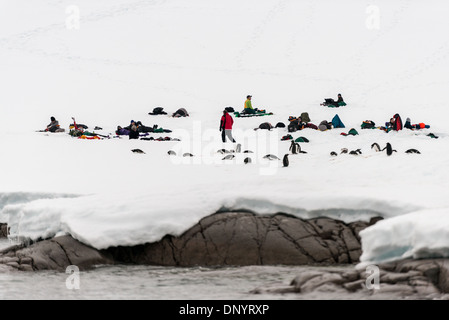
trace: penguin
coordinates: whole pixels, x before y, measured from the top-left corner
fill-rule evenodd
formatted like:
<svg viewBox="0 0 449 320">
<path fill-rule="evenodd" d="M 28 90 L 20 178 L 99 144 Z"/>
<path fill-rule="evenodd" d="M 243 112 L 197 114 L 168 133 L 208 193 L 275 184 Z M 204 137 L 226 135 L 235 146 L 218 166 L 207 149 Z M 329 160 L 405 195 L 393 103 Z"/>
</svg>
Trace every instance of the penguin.
<svg viewBox="0 0 449 320">
<path fill-rule="evenodd" d="M 224 154 L 229 153 L 229 151 L 225 149 L 221 149 L 217 151 L 217 153 Z"/>
<path fill-rule="evenodd" d="M 140 149 L 132 149 L 131 151 L 135 153 L 145 154 L 145 152 Z"/>
<path fill-rule="evenodd" d="M 230 155 L 226 155 L 222 160 L 231 160 L 235 158 L 235 156 L 231 154 Z"/>
<path fill-rule="evenodd" d="M 294 139 L 293 141 L 292 139 L 291 144 L 289 150 L 290 152 L 291 150 L 292 154 L 297 154 L 299 150 L 297 150 L 301 148 L 300 147 L 298 143 L 295 143 Z"/>
<path fill-rule="evenodd" d="M 411 153 L 422 154 L 416 149 L 408 149 L 408 150 L 404 152 L 406 153 Z"/>
<path fill-rule="evenodd" d="M 185 153 L 184 152 L 183 157 L 193 157 L 194 155 L 190 153 Z"/>
<path fill-rule="evenodd" d="M 242 152 L 241 151 L 241 144 L 239 144 L 241 143 L 237 144 L 235 152 L 238 153 Z"/>
<path fill-rule="evenodd" d="M 283 158 L 283 167 L 288 167 L 289 165 L 289 163 L 288 154 L 285 154 Z"/>
<path fill-rule="evenodd" d="M 337 156 L 337 153 L 333 151 L 329 153 L 331 154 L 329 155 L 333 156 Z"/>
<path fill-rule="evenodd" d="M 380 152 L 381 150 L 381 149 L 378 143 L 374 143 L 371 145 L 371 149 L 375 151 L 376 152 Z"/>
<path fill-rule="evenodd" d="M 169 150 L 168 153 L 168 155 L 176 155 L 176 152 L 172 150 Z"/>
<path fill-rule="evenodd" d="M 243 153 L 252 153 L 254 152 L 250 150 L 247 150 L 243 151 Z"/>
<path fill-rule="evenodd" d="M 384 151 L 386 148 L 387 155 L 390 156 L 393 152 L 397 152 L 397 151 L 392 149 L 392 147 L 390 143 L 386 143 L 386 147 L 380 151 Z"/>
<path fill-rule="evenodd" d="M 302 151 L 301 148 L 301 147 L 298 143 L 297 146 L 297 152 L 300 153 L 306 153 L 304 154 L 308 153 L 306 151 Z"/>
<path fill-rule="evenodd" d="M 340 154 L 344 154 L 348 153 L 348 149 L 347 148 L 343 148 L 342 147 L 341 152 Z"/>
<path fill-rule="evenodd" d="M 248 157 L 244 159 L 244 162 L 245 164 L 252 163 L 252 162 L 251 158 Z"/>
<path fill-rule="evenodd" d="M 362 154 L 361 149 L 356 149 L 355 152 L 359 154 Z"/>
<path fill-rule="evenodd" d="M 263 157 L 264 159 L 273 160 L 280 160 L 278 157 L 272 154 L 268 154 Z"/>
<path fill-rule="evenodd" d="M 356 151 L 353 150 L 348 153 L 354 155 L 358 155 L 360 154 Z"/>
</svg>

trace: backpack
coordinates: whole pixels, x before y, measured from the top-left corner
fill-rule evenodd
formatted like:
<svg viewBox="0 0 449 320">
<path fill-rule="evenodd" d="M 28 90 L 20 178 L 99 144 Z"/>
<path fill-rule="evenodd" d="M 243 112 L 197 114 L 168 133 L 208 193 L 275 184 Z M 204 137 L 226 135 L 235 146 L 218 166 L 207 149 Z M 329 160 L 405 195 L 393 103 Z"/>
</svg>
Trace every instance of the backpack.
<svg viewBox="0 0 449 320">
<path fill-rule="evenodd" d="M 299 130 L 299 123 L 296 119 L 296 121 L 291 121 L 289 125 L 288 126 L 288 132 L 297 132 L 295 131 Z"/>
<path fill-rule="evenodd" d="M 272 126 L 270 123 L 266 122 L 264 123 L 263 123 L 259 125 L 259 129 L 264 129 L 271 130 Z"/>
<path fill-rule="evenodd" d="M 278 128 L 285 128 L 285 124 L 281 122 L 278 122 L 275 127 Z"/>
<path fill-rule="evenodd" d="M 310 122 L 310 120 L 309 116 L 307 112 L 302 112 L 300 118 L 303 120 L 301 121 L 306 123 Z"/>
</svg>

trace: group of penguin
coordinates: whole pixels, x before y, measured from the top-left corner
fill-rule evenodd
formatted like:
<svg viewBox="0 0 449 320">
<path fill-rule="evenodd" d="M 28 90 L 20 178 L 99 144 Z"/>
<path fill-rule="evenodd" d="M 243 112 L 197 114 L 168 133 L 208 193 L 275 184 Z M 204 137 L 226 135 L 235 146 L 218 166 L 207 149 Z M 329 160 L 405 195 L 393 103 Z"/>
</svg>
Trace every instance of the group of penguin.
<svg viewBox="0 0 449 320">
<path fill-rule="evenodd" d="M 388 156 L 391 156 L 393 152 L 397 152 L 397 151 L 393 149 L 390 143 L 386 143 L 386 145 L 382 150 L 380 147 L 378 143 L 373 143 L 370 148 L 376 152 L 383 152 L 385 149 Z M 360 149 L 353 150 L 349 152 L 347 148 L 342 148 L 340 154 L 343 154 L 348 153 L 353 155 L 357 155 L 362 154 L 362 153 Z M 404 152 L 406 153 L 413 153 L 420 154 L 420 152 L 416 149 L 409 149 Z M 329 154 L 332 156 L 337 156 L 337 152 L 333 151 Z"/>
<path fill-rule="evenodd" d="M 221 160 L 233 160 L 235 157 L 235 153 L 254 153 L 250 150 L 241 151 L 241 144 L 237 144 L 235 150 L 218 149 L 217 153 L 222 154 L 226 154 Z M 392 153 L 397 151 L 393 149 L 390 143 L 386 143 L 386 145 L 382 150 L 377 142 L 371 145 L 371 149 L 377 152 L 383 152 L 385 149 L 388 156 L 392 155 Z M 292 141 L 289 150 L 293 154 L 308 153 L 302 150 L 300 145 L 296 142 Z M 346 148 L 342 148 L 340 154 L 348 154 L 357 155 L 362 154 L 361 149 L 358 149 L 350 151 Z M 288 158 L 289 154 L 285 154 L 282 160 L 283 162 L 283 167 L 289 167 L 289 160 Z M 263 159 L 274 160 L 280 160 L 276 155 L 268 154 L 263 157 Z M 417 149 L 409 149 L 404 152 L 407 153 L 412 153 L 421 154 Z M 251 163 L 252 161 L 251 157 L 247 157 L 243 160 L 245 164 Z M 135 153 L 146 153 L 140 149 L 132 149 L 131 151 Z M 169 150 L 167 155 L 175 156 L 177 155 L 175 151 Z M 184 153 L 182 157 L 193 157 L 194 155 L 190 153 Z M 338 155 L 334 150 L 329 154 L 332 156 L 336 156 Z"/>
</svg>

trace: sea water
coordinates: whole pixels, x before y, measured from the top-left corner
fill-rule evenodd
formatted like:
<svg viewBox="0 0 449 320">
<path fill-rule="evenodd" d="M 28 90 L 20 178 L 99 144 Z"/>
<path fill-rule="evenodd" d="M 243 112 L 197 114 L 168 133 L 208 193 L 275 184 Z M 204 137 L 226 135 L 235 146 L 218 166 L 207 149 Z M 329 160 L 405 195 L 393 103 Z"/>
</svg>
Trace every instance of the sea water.
<svg viewBox="0 0 449 320">
<path fill-rule="evenodd" d="M 268 293 L 256 294 L 252 292 L 255 288 L 278 287 L 287 287 L 296 276 L 310 267 L 304 266 L 254 266 L 213 268 L 201 267 L 168 267 L 137 265 L 101 265 L 87 271 L 79 271 L 76 275 L 78 282 L 72 281 L 76 273 L 61 271 L 48 271 L 24 272 L 0 265 L 0 300 L 30 300 L 44 299 L 57 300 L 61 299 L 68 300 L 74 299 L 129 300 L 240 300 L 281 300 L 300 299 L 299 294 L 291 293 L 284 294 L 276 293 Z M 6 239 L 0 239 L 0 249 L 12 244 Z"/>
</svg>

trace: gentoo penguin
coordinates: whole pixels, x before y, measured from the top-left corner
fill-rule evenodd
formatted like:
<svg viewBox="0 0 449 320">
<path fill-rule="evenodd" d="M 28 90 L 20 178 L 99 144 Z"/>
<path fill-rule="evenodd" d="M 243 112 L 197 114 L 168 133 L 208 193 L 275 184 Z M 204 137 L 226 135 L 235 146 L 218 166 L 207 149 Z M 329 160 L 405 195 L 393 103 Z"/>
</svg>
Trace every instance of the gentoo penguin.
<svg viewBox="0 0 449 320">
<path fill-rule="evenodd" d="M 381 150 L 381 149 L 378 143 L 374 143 L 371 145 L 371 149 L 375 151 L 376 152 L 382 151 Z"/>
<path fill-rule="evenodd" d="M 283 165 L 284 167 L 288 167 L 289 165 L 289 163 L 288 154 L 285 154 L 283 158 Z"/>
<path fill-rule="evenodd" d="M 407 149 L 409 150 L 405 151 L 405 153 L 413 153 L 420 154 L 420 152 L 416 149 Z"/>
<path fill-rule="evenodd" d="M 346 148 L 342 148 L 341 150 L 341 154 L 345 154 L 348 153 L 348 149 Z"/>
<path fill-rule="evenodd" d="M 252 162 L 251 158 L 248 157 L 244 159 L 244 163 L 247 164 Z"/>
<path fill-rule="evenodd" d="M 222 160 L 231 160 L 235 158 L 235 155 L 231 154 L 230 155 L 226 155 Z"/>
<path fill-rule="evenodd" d="M 131 151 L 135 153 L 139 153 L 144 154 L 146 153 L 140 149 L 132 149 Z"/>
<path fill-rule="evenodd" d="M 383 149 L 382 150 L 383 152 L 386 148 L 387 155 L 390 156 L 393 152 L 397 152 L 397 151 L 392 149 L 392 147 L 390 143 L 386 143 L 386 147 Z"/>
<path fill-rule="evenodd" d="M 193 157 L 193 154 L 189 153 L 185 153 L 184 152 L 183 157 Z"/>
<path fill-rule="evenodd" d="M 263 157 L 264 159 L 273 160 L 280 160 L 278 157 L 272 154 L 268 154 Z"/>
<path fill-rule="evenodd" d="M 237 144 L 235 151 L 236 153 L 240 153 L 241 151 L 241 144 L 239 144 L 241 143 Z"/>
<path fill-rule="evenodd" d="M 297 154 L 300 148 L 299 144 L 297 143 L 293 140 L 292 139 L 291 144 L 289 150 L 293 154 Z"/>
<path fill-rule="evenodd" d="M 329 155 L 333 156 L 337 156 L 337 153 L 333 151 L 329 153 L 331 154 Z"/>
<path fill-rule="evenodd" d="M 169 150 L 168 153 L 168 155 L 176 155 L 176 152 L 175 151 Z"/>
</svg>

